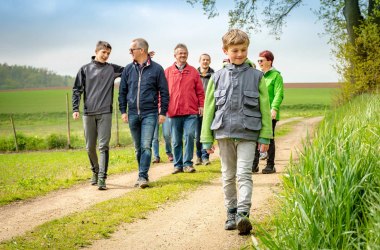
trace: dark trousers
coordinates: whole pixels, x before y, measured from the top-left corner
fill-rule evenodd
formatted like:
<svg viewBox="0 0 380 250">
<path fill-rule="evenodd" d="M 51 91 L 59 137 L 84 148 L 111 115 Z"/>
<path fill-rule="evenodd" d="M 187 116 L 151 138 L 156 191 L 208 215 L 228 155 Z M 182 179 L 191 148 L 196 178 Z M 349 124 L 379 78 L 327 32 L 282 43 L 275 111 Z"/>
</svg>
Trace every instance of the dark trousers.
<svg viewBox="0 0 380 250">
<path fill-rule="evenodd" d="M 278 120 L 273 119 L 272 121 L 272 125 L 273 139 L 270 139 L 270 143 L 268 151 L 267 165 L 272 166 L 276 165 L 275 164 L 274 162 L 275 156 L 275 142 L 274 137 L 275 133 L 275 129 L 277 121 Z M 258 148 L 256 148 L 255 157 L 253 164 L 254 167 L 258 166 L 259 162 L 259 160 L 260 152 Z"/>
</svg>

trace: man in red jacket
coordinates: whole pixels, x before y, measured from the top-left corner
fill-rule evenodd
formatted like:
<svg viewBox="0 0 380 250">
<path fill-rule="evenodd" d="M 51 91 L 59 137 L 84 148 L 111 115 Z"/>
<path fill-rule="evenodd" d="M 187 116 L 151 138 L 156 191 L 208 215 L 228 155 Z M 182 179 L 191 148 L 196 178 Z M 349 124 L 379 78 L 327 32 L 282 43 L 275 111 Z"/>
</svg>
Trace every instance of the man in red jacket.
<svg viewBox="0 0 380 250">
<path fill-rule="evenodd" d="M 195 131 L 197 120 L 197 116 L 203 114 L 204 97 L 205 97 L 203 86 L 198 71 L 193 67 L 187 64 L 188 52 L 186 45 L 182 44 L 178 44 L 174 50 L 174 55 L 176 62 L 165 70 L 165 74 L 168 84 L 170 97 L 169 108 L 167 114 L 171 119 L 172 137 L 172 142 L 174 157 L 174 170 L 172 174 L 176 174 L 182 172 L 192 173 L 196 171 L 193 166 L 192 157 L 193 159 Z M 183 137 L 185 142 L 184 153 L 183 150 Z"/>
</svg>

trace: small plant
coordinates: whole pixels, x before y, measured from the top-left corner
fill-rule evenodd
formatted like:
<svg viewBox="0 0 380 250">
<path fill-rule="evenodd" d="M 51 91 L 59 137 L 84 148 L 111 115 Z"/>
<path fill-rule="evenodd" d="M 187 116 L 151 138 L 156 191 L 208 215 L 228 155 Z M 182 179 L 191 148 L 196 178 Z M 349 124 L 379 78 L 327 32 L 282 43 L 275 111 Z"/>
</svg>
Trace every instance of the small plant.
<svg viewBox="0 0 380 250">
<path fill-rule="evenodd" d="M 52 134 L 47 137 L 47 143 L 48 149 L 60 149 L 65 148 L 67 144 L 67 140 L 65 136 L 58 134 Z"/>
</svg>

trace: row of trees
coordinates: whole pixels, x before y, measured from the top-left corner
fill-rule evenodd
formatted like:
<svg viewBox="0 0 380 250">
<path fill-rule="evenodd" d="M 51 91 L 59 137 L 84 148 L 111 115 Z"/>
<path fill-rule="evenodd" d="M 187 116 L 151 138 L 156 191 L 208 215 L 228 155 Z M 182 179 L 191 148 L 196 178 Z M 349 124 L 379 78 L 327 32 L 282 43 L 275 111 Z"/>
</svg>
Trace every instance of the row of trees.
<svg viewBox="0 0 380 250">
<path fill-rule="evenodd" d="M 343 80 L 342 99 L 346 100 L 364 92 L 371 91 L 379 88 L 380 82 L 380 0 L 320 0 L 319 8 L 314 10 L 315 14 L 324 24 L 325 30 L 329 37 L 329 42 L 333 48 L 333 53 L 338 60 L 336 67 Z M 282 32 L 282 28 L 286 21 L 287 16 L 298 7 L 307 0 L 235 0 L 235 8 L 229 11 L 229 26 L 244 29 L 250 32 L 256 32 L 260 26 L 264 25 L 270 28 L 271 33 L 278 38 Z M 204 12 L 210 18 L 217 16 L 216 0 L 186 0 L 191 4 L 201 4 Z M 260 9 L 263 13 L 258 13 Z"/>
<path fill-rule="evenodd" d="M 74 83 L 74 78 L 69 76 L 62 76 L 43 68 L 36 68 L 28 66 L 9 65 L 5 63 L 0 65 L 0 90 L 14 89 L 31 88 L 61 87 L 70 86 Z"/>
</svg>

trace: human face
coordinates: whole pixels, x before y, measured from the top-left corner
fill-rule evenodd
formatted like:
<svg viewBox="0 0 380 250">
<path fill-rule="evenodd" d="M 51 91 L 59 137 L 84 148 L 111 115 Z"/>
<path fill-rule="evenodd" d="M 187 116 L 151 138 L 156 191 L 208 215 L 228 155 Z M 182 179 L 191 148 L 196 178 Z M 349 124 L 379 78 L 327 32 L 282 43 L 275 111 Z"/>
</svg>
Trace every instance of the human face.
<svg viewBox="0 0 380 250">
<path fill-rule="evenodd" d="M 199 63 L 200 61 L 200 67 L 205 70 L 207 70 L 208 69 L 211 62 L 211 61 L 210 57 L 206 55 L 202 55 L 200 58 Z"/>
<path fill-rule="evenodd" d="M 188 56 L 188 51 L 186 49 L 182 48 L 177 48 L 175 51 L 174 58 L 175 56 L 176 62 L 178 65 L 182 65 L 186 64 Z"/>
<path fill-rule="evenodd" d="M 260 57 L 259 56 L 258 61 L 259 66 L 263 72 L 267 72 L 272 66 L 271 67 L 272 61 L 268 61 L 265 57 Z"/>
<path fill-rule="evenodd" d="M 111 52 L 111 49 L 101 49 L 97 51 L 95 51 L 95 60 L 102 63 L 105 63 L 108 59 Z"/>
<path fill-rule="evenodd" d="M 248 45 L 246 44 L 241 44 L 237 45 L 232 45 L 230 46 L 226 49 L 223 48 L 224 53 L 227 55 L 230 61 L 230 63 L 234 64 L 239 65 L 243 64 L 247 58 L 248 50 Z"/>
<path fill-rule="evenodd" d="M 130 45 L 129 53 L 130 53 L 133 59 L 133 60 L 138 61 L 139 59 L 142 55 L 142 48 L 138 47 L 137 42 L 132 42 Z"/>
</svg>

